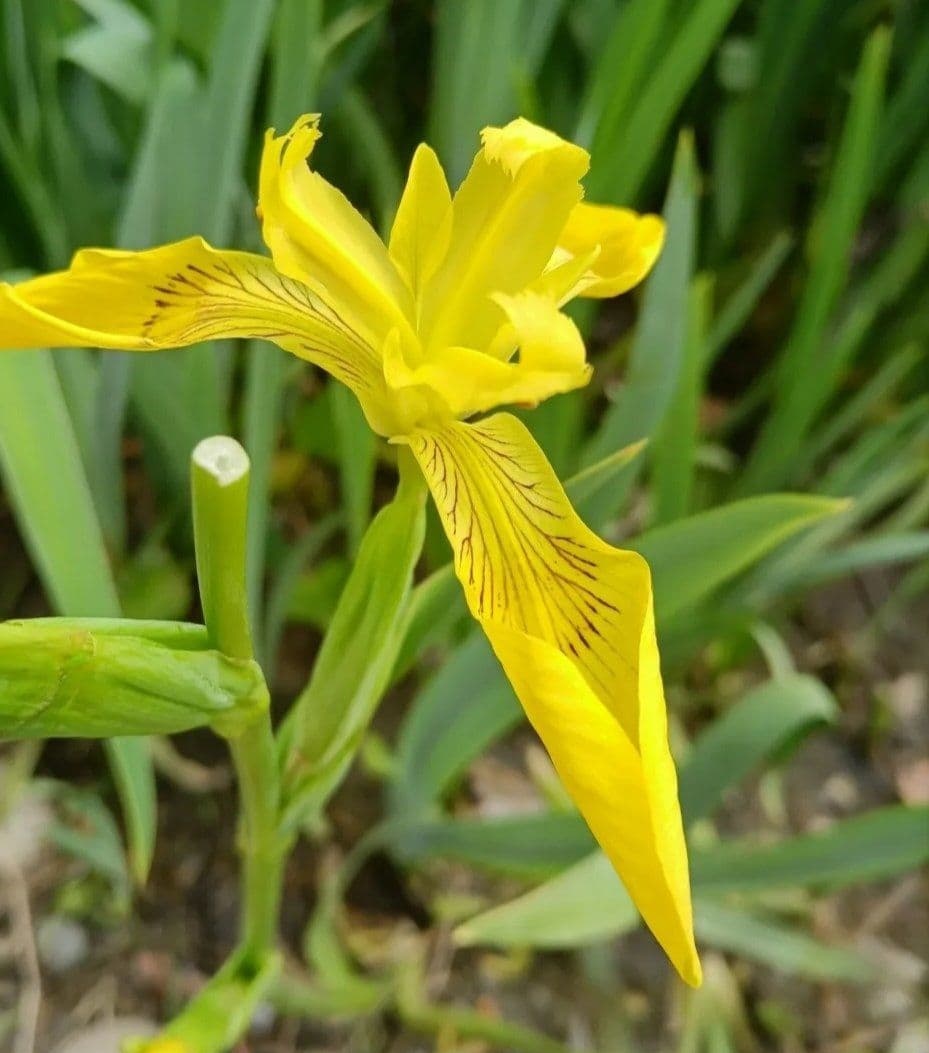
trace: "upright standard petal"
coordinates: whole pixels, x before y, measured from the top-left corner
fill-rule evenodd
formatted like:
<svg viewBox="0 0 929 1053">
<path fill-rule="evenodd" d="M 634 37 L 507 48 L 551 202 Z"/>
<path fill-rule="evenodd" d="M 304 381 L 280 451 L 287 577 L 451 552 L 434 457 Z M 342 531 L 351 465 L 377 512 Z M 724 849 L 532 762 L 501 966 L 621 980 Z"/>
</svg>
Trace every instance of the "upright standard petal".
<svg viewBox="0 0 929 1053">
<path fill-rule="evenodd" d="M 444 257 L 451 236 L 452 200 L 444 172 L 436 153 L 427 144 L 420 144 L 413 156 L 406 184 L 398 208 L 389 239 L 389 255 L 404 279 L 415 302 Z"/>
<path fill-rule="evenodd" d="M 686 851 L 673 764 L 667 741 L 666 714 L 654 628 L 648 565 L 636 554 L 614 549 L 591 532 L 577 517 L 552 469 L 522 423 L 502 413 L 473 426 L 455 422 L 411 435 L 408 441 L 428 481 L 454 552 L 455 566 L 473 615 L 478 619 L 570 793 L 623 880 L 645 920 L 686 982 L 700 982 L 700 967 L 694 944 Z"/>
<path fill-rule="evenodd" d="M 656 261 L 664 241 L 664 222 L 659 216 L 639 213 L 627 209 L 581 202 L 570 213 L 542 282 L 562 301 L 576 295 L 595 298 L 612 297 L 628 291 L 644 279 Z M 578 272 L 577 261 L 588 261 Z"/>
<path fill-rule="evenodd" d="M 318 114 L 301 117 L 284 137 L 267 133 L 261 164 L 258 208 L 264 238 L 278 270 L 310 287 L 345 317 L 350 317 L 370 342 L 379 347 L 392 329 L 398 328 L 405 339 L 411 338 L 412 297 L 376 232 L 339 191 L 309 167 L 308 160 L 319 137 Z"/>
<path fill-rule="evenodd" d="M 382 419 L 388 411 L 381 357 L 347 322 L 305 285 L 278 273 L 269 259 L 251 253 L 216 250 L 196 237 L 143 252 L 85 250 L 76 254 L 69 269 L 14 285 L 0 284 L 0 348 L 88 346 L 143 351 L 170 349 L 222 337 L 263 338 L 323 368 L 356 392 L 373 426 L 387 435 L 396 428 L 393 420 Z"/>
<path fill-rule="evenodd" d="M 588 169 L 589 157 L 585 150 L 521 118 L 502 128 L 487 128 L 482 134 L 483 146 L 453 200 L 451 237 L 444 261 L 423 292 L 421 331 L 424 342 L 430 350 L 447 346 L 487 347 L 504 318 L 500 306 L 491 298 L 494 293 L 513 294 L 521 291 L 540 275 L 552 255 L 570 213 L 582 196 L 580 180 Z"/>
</svg>

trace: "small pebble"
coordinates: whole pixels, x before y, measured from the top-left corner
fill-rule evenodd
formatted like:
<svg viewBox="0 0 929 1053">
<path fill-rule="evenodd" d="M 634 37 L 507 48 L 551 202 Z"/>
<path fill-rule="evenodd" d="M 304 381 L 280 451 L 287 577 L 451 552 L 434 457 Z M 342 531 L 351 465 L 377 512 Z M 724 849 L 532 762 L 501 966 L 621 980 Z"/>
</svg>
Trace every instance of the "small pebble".
<svg viewBox="0 0 929 1053">
<path fill-rule="evenodd" d="M 17 801 L 12 810 L 0 824 L 0 857 L 12 861 L 25 872 L 38 861 L 43 845 L 46 831 L 51 823 L 51 813 L 47 804 L 36 795 L 27 792 Z M 3 776 L 2 766 L 0 766 L 0 781 Z"/>
<path fill-rule="evenodd" d="M 271 1032 L 274 1027 L 277 1020 L 277 1012 L 273 1005 L 267 1002 L 259 1002 L 254 1011 L 250 1026 L 250 1032 L 255 1036 L 261 1037 L 266 1036 Z"/>
<path fill-rule="evenodd" d="M 849 810 L 855 806 L 859 797 L 859 791 L 853 779 L 845 773 L 835 773 L 827 778 L 822 789 L 824 798 L 831 804 L 843 810 Z"/>
<path fill-rule="evenodd" d="M 929 1048 L 929 1019 L 923 1019 L 906 1024 L 898 1034 L 892 1047 L 891 1053 L 922 1053 Z"/>
<path fill-rule="evenodd" d="M 147 1037 L 153 1035 L 156 1029 L 153 1023 L 143 1018 L 125 1017 L 100 1022 L 73 1033 L 54 1049 L 54 1053 L 120 1053 L 123 1040 L 135 1037 Z"/>
<path fill-rule="evenodd" d="M 895 779 L 898 791 L 903 802 L 910 805 L 923 805 L 929 803 L 929 758 L 922 758 L 912 763 L 901 766 L 896 773 Z"/>
<path fill-rule="evenodd" d="M 86 959 L 90 948 L 90 942 L 86 930 L 78 923 L 70 919 L 55 915 L 42 919 L 37 932 L 37 948 L 42 965 L 52 973 L 65 973 L 79 965 Z"/>
</svg>

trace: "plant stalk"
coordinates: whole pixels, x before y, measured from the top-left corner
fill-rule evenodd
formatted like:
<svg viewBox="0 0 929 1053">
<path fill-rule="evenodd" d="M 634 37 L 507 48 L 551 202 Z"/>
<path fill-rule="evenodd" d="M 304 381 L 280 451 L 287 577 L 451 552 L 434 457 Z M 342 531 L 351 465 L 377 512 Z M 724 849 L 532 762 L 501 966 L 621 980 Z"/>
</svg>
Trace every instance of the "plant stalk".
<svg viewBox="0 0 929 1053">
<path fill-rule="evenodd" d="M 214 648 L 236 659 L 253 659 L 253 648 L 248 615 L 246 579 L 247 519 L 250 463 L 244 449 L 232 439 L 216 437 L 200 442 L 192 457 L 192 497 L 197 570 L 205 623 Z M 228 738 L 240 794 L 239 850 L 242 858 L 243 878 L 240 951 L 244 968 L 259 969 L 276 942 L 286 844 L 279 832 L 280 787 L 275 744 L 268 709 L 263 710 L 242 732 Z"/>
</svg>

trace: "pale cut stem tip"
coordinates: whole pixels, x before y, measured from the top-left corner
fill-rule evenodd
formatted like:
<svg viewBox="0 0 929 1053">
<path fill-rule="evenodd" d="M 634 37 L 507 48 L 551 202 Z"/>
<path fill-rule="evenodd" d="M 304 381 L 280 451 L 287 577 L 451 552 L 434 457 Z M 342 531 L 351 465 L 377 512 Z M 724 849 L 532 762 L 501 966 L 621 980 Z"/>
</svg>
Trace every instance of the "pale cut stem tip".
<svg viewBox="0 0 929 1053">
<path fill-rule="evenodd" d="M 250 460 L 244 448 L 234 438 L 219 435 L 203 439 L 195 448 L 192 455 L 194 463 L 214 477 L 221 487 L 226 487 L 242 479 L 250 471 Z"/>
</svg>

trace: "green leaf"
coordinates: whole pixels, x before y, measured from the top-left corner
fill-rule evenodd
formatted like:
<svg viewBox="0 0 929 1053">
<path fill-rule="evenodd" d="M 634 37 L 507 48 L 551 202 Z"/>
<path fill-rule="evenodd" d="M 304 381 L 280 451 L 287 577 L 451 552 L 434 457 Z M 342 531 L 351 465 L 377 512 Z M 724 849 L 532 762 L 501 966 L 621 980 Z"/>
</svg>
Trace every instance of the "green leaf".
<svg viewBox="0 0 929 1053">
<path fill-rule="evenodd" d="M 585 97 L 580 108 L 574 140 L 591 149 L 593 170 L 590 179 L 593 193 L 608 192 L 622 162 L 622 156 L 615 152 L 625 133 L 629 112 L 636 100 L 636 91 L 645 79 L 654 58 L 655 45 L 665 27 L 670 0 L 630 0 L 614 18 L 612 30 L 587 78 Z"/>
<path fill-rule="evenodd" d="M 744 494 L 772 488 L 789 476 L 792 462 L 830 384 L 835 381 L 828 357 L 819 352 L 830 318 L 849 271 L 855 239 L 873 183 L 873 168 L 891 40 L 888 28 L 880 27 L 871 34 L 864 48 L 839 149 L 824 196 L 812 227 L 810 269 L 804 284 L 804 294 L 776 372 L 777 392 L 774 405 L 739 483 L 738 492 Z"/>
<path fill-rule="evenodd" d="M 375 517 L 366 533 L 353 568 L 317 658 L 310 681 L 293 706 L 280 735 L 287 815 L 297 823 L 323 804 L 344 773 L 386 687 L 395 664 L 402 637 L 405 610 L 409 600 L 413 571 L 420 554 L 425 530 L 424 487 L 417 468 L 405 460 L 405 451 L 401 451 L 403 470 L 396 498 Z"/>
<path fill-rule="evenodd" d="M 164 208 L 164 221 L 149 233 L 149 243 L 198 233 L 219 246 L 230 241 L 241 183 L 242 165 L 251 132 L 250 119 L 272 16 L 272 0 L 226 0 L 211 51 L 208 77 L 204 87 L 193 81 L 187 68 L 173 63 L 166 69 L 151 106 L 146 134 L 145 167 L 136 184 Z M 132 404 L 145 429 L 166 457 L 169 489 L 178 500 L 186 502 L 188 462 L 191 449 L 202 437 L 227 431 L 228 368 L 215 345 L 207 344 L 155 357 L 142 356 L 133 363 Z"/>
<path fill-rule="evenodd" d="M 621 448 L 611 454 L 581 470 L 565 482 L 566 493 L 576 508 L 582 516 L 587 514 L 588 509 L 598 493 L 605 487 L 620 479 L 625 469 L 634 463 L 647 447 L 647 440 L 644 439 Z"/>
<path fill-rule="evenodd" d="M 679 379 L 687 335 L 687 303 L 693 265 L 696 218 L 697 176 L 692 135 L 684 134 L 679 141 L 664 211 L 668 229 L 667 241 L 653 273 L 646 284 L 638 323 L 623 386 L 613 403 L 603 415 L 598 430 L 588 442 L 581 463 L 588 466 L 604 459 L 619 449 L 654 435 L 671 403 Z M 588 499 L 588 513 L 596 523 L 604 521 L 619 507 L 632 479 L 632 472 L 627 472 L 606 491 Z"/>
<path fill-rule="evenodd" d="M 112 886 L 121 907 L 128 906 L 131 885 L 119 830 L 111 812 L 96 794 L 78 790 L 71 786 L 52 784 L 54 796 L 65 820 L 49 826 L 48 836 L 58 849 L 85 863 L 97 874 L 105 878 Z"/>
<path fill-rule="evenodd" d="M 347 564 L 340 559 L 320 565 L 334 571 L 338 584 L 330 607 L 329 602 L 330 587 L 327 581 L 322 589 L 313 588 L 309 597 L 304 591 L 298 598 L 297 591 L 307 579 L 299 577 L 305 565 L 315 559 L 334 534 L 339 522 L 339 516 L 335 514 L 316 522 L 288 551 L 276 568 L 268 592 L 264 615 L 264 637 L 259 653 L 262 665 L 270 669 L 275 668 L 280 640 L 288 616 L 295 617 L 301 614 L 310 622 L 324 629 L 331 618 L 337 597 L 348 576 Z M 308 579 L 313 585 L 318 585 L 318 575 Z M 254 624 L 254 604 L 252 604 L 252 624 Z M 254 521 L 250 519 L 249 526 L 250 531 Z M 249 502 L 249 509 L 256 501 Z"/>
<path fill-rule="evenodd" d="M 405 618 L 402 641 L 398 654 L 393 676 L 396 681 L 407 673 L 420 658 L 429 646 L 447 639 L 454 627 L 468 616 L 461 587 L 455 574 L 453 563 L 449 562 L 431 574 L 413 589 Z"/>
<path fill-rule="evenodd" d="M 208 239 L 221 243 L 227 240 L 232 230 L 236 197 L 241 179 L 242 164 L 251 131 L 250 119 L 273 14 L 273 0 L 226 0 L 216 39 L 213 46 L 204 103 L 203 139 L 197 145 L 194 172 L 199 181 L 197 229 Z"/>
<path fill-rule="evenodd" d="M 885 879 L 917 868 L 929 860 L 929 807 L 891 806 L 840 822 L 827 832 L 787 839 L 776 845 L 756 847 L 735 841 L 691 852 L 691 877 L 698 917 L 709 896 L 729 892 L 754 892 L 783 887 L 815 887 L 832 889 L 860 882 Z M 500 946 L 575 947 L 616 936 L 636 925 L 637 913 L 608 860 L 601 852 L 595 852 L 553 879 L 510 902 L 478 915 L 459 928 L 455 936 L 461 943 L 489 943 Z M 721 940 L 718 923 L 725 908 L 714 903 L 709 909 L 708 930 Z M 781 951 L 782 955 L 793 953 L 794 966 L 804 945 L 802 940 Z"/>
<path fill-rule="evenodd" d="M 791 926 L 701 897 L 694 905 L 696 934 L 698 939 L 716 948 L 736 954 L 745 959 L 762 963 L 784 973 L 800 976 L 816 981 L 832 980 L 837 981 L 864 982 L 874 979 L 875 970 L 871 963 L 859 953 L 840 947 L 832 947 Z"/>
<path fill-rule="evenodd" d="M 799 836 L 770 845 L 754 845 L 741 841 L 728 842 L 693 854 L 691 872 L 695 889 L 716 894 L 726 891 L 753 892 L 769 889 L 800 886 L 827 889 L 835 889 L 868 881 L 883 880 L 917 868 L 929 861 L 929 806 L 892 805 L 838 822 L 824 832 Z"/>
<path fill-rule="evenodd" d="M 391 813 L 398 815 L 428 813 L 454 781 L 480 753 L 520 719 L 522 712 L 482 632 L 476 629 L 444 662 L 413 700 L 399 738 L 396 754 L 396 773 L 391 790 Z"/>
<path fill-rule="evenodd" d="M 152 72 L 151 51 L 152 35 L 151 26 L 130 6 L 125 4 L 124 17 L 102 21 L 74 32 L 61 43 L 62 56 L 105 84 L 130 104 L 138 105 L 144 102 L 150 90 Z"/>
<path fill-rule="evenodd" d="M 915 345 L 907 345 L 888 357 L 856 392 L 849 397 L 829 415 L 819 428 L 808 435 L 800 459 L 801 470 L 815 463 L 860 428 L 865 429 L 871 420 L 878 420 L 885 416 L 893 394 L 920 361 L 921 349 Z"/>
<path fill-rule="evenodd" d="M 621 203 L 634 202 L 656 158 L 675 115 L 694 81 L 703 68 L 726 25 L 739 5 L 740 0 L 694 0 L 682 21 L 679 17 L 672 20 L 680 26 L 673 38 L 663 49 L 658 63 L 651 68 L 626 122 L 623 135 L 613 146 L 615 156 L 622 159 L 622 164 L 613 171 L 600 169 L 611 177 L 608 184 L 597 179 L 590 189 L 593 196 L 610 195 L 610 199 Z"/>
<path fill-rule="evenodd" d="M 352 392 L 342 384 L 330 384 L 328 390 L 335 432 L 334 437 L 338 454 L 339 477 L 341 486 L 341 503 L 344 510 L 350 552 L 353 556 L 357 552 L 371 518 L 377 450 L 377 439 L 365 420 L 360 404 Z"/>
<path fill-rule="evenodd" d="M 0 352 L 0 462 L 4 483 L 38 571 L 54 607 L 70 616 L 119 614 L 116 591 L 73 430 L 50 355 L 45 351 Z M 41 414 L 27 411 L 27 407 L 42 407 Z"/>
<path fill-rule="evenodd" d="M 557 813 L 553 812 L 493 819 L 423 820 L 399 825 L 390 846 L 405 860 L 442 858 L 453 859 L 494 872 L 536 880 L 557 873 L 585 856 L 595 843 L 586 826 L 575 813 Z"/>
<path fill-rule="evenodd" d="M 897 26 L 897 44 L 914 44 L 913 51 L 898 66 L 899 83 L 888 103 L 881 127 L 881 137 L 875 160 L 877 169 L 876 182 L 881 187 L 900 166 L 901 162 L 909 159 L 921 143 L 925 141 L 925 132 L 929 116 L 923 103 L 929 92 L 929 36 L 924 21 L 921 33 L 913 39 L 902 40 L 901 27 Z"/>
<path fill-rule="evenodd" d="M 276 653 L 278 636 L 283 623 L 284 605 L 281 587 L 275 590 L 276 608 L 267 612 L 267 625 L 262 599 L 271 506 L 270 483 L 272 464 L 278 436 L 289 357 L 276 346 L 260 341 L 249 341 L 245 351 L 245 377 L 242 417 L 242 440 L 251 461 L 251 499 L 249 503 L 247 538 L 247 584 L 251 626 L 256 641 L 262 641 L 258 656 L 267 664 Z M 282 0 L 276 5 L 270 48 L 270 84 L 266 123 L 277 128 L 288 127 L 300 113 L 315 105 L 320 71 L 320 59 L 316 47 L 322 27 L 322 0 Z"/>
<path fill-rule="evenodd" d="M 598 854 L 582 861 L 542 886 L 502 906 L 487 911 L 464 923 L 455 932 L 455 941 L 464 946 L 486 944 L 501 947 L 530 947 L 553 950 L 580 947 L 618 937 L 638 926 L 640 915 L 604 857 Z M 841 948 L 830 947 L 793 928 L 702 897 L 694 901 L 695 932 L 702 942 L 786 972 L 815 979 L 868 980 L 874 970 L 861 955 Z"/>
<path fill-rule="evenodd" d="M 836 701 L 818 680 L 803 674 L 793 674 L 768 681 L 749 692 L 733 707 L 714 721 L 692 746 L 681 769 L 679 791 L 687 823 L 711 815 L 721 801 L 726 789 L 739 783 L 784 744 L 801 736 L 813 725 L 834 721 L 837 714 Z"/>
<path fill-rule="evenodd" d="M 752 498 L 719 507 L 646 532 L 631 542 L 630 546 L 646 558 L 652 569 L 657 618 L 667 620 L 711 593 L 717 587 L 754 563 L 781 542 L 810 524 L 847 509 L 847 502 L 815 496 L 780 494 Z"/>
<path fill-rule="evenodd" d="M 764 294 L 780 270 L 794 246 L 794 238 L 789 232 L 780 231 L 767 247 L 752 264 L 744 280 L 730 295 L 719 311 L 707 335 L 706 346 L 706 365 L 711 364 L 732 340 L 744 327 Z"/>
<path fill-rule="evenodd" d="M 331 621 L 337 607 L 339 599 L 351 572 L 351 562 L 342 556 L 332 556 L 323 559 L 316 565 L 297 577 L 293 582 L 285 613 L 290 620 L 315 627 L 324 632 Z"/>
<path fill-rule="evenodd" d="M 786 590 L 792 587 L 806 591 L 815 586 L 827 582 L 850 577 L 867 569 L 920 559 L 929 555 L 929 530 L 909 532 L 896 532 L 860 540 L 820 555 L 817 559 L 797 568 L 792 579 L 789 574 L 778 582 L 780 589 Z"/>
<path fill-rule="evenodd" d="M 692 283 L 689 297 L 687 337 L 676 391 L 652 448 L 654 521 L 656 525 L 680 518 L 690 510 L 694 485 L 700 424 L 699 415 L 704 386 L 705 336 L 709 311 L 711 280 L 706 276 L 698 276 Z"/>
<path fill-rule="evenodd" d="M 221 1053 L 235 1045 L 248 1029 L 257 1009 L 281 973 L 282 963 L 280 954 L 272 950 L 257 961 L 241 951 L 234 954 L 197 994 L 182 1012 L 170 1022 L 156 1039 L 132 1041 L 126 1045 L 126 1053 L 155 1053 L 159 1049 L 170 1048 L 176 1039 L 181 1049 L 204 1053 Z"/>
<path fill-rule="evenodd" d="M 50 355 L 45 351 L 0 352 L 0 472 L 33 559 L 53 606 L 63 614 L 119 616 L 119 602 L 76 441 Z M 147 745 L 143 739 L 109 739 L 106 747 L 126 819 L 133 874 L 140 883 L 146 879 L 153 852 L 156 814 L 154 775 Z M 42 407 L 42 413 L 26 412 L 25 407 Z"/>
<path fill-rule="evenodd" d="M 634 928 L 640 923 L 638 911 L 604 855 L 594 853 L 542 885 L 507 903 L 479 914 L 462 925 L 455 932 L 455 942 L 464 945 L 487 944 L 498 946 L 528 946 L 551 949 L 581 946 L 617 936 Z"/>
<path fill-rule="evenodd" d="M 369 187 L 374 213 L 373 225 L 384 237 L 388 236 L 405 183 L 405 174 L 398 158 L 390 135 L 378 112 L 361 90 L 349 86 L 340 93 L 334 119 L 337 129 L 342 130 L 353 152 L 357 157 L 357 163 Z"/>
<path fill-rule="evenodd" d="M 454 0 L 440 0 L 435 6 L 435 25 L 429 141 L 436 148 L 454 186 L 464 177 L 476 149 L 480 129 L 487 124 L 499 124 L 513 116 L 516 101 L 514 71 L 519 56 L 524 25 L 524 6 L 522 0 L 500 3 L 495 0 L 471 0 L 466 5 Z"/>
</svg>

